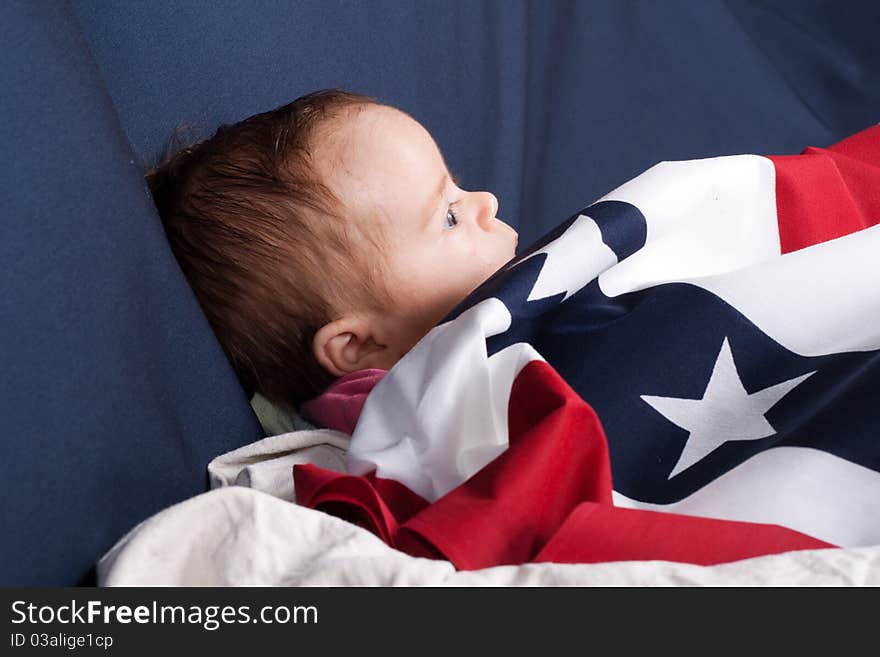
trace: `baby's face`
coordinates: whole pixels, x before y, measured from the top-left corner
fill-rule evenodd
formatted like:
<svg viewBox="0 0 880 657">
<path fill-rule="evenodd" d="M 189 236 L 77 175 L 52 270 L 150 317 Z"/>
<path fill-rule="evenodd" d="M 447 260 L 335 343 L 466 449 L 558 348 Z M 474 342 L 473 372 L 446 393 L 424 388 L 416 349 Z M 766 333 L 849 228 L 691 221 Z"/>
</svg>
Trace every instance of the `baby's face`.
<svg viewBox="0 0 880 657">
<path fill-rule="evenodd" d="M 420 124 L 404 113 L 386 106 L 368 106 L 337 123 L 325 138 L 320 167 L 322 176 L 357 221 L 381 225 L 390 244 L 386 259 L 386 281 L 394 303 L 394 322 L 400 355 L 409 349 L 468 294 L 514 256 L 518 237 L 514 230 L 496 217 L 498 203 L 493 193 L 464 191 L 454 181 L 434 140 Z"/>
</svg>

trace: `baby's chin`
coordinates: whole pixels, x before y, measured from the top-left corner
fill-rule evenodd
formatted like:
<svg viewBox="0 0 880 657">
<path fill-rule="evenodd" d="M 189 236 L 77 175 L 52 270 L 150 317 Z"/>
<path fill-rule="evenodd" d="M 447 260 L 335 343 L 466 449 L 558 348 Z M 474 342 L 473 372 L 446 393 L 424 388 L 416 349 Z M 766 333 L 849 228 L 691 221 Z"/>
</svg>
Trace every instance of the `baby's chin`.
<svg viewBox="0 0 880 657">
<path fill-rule="evenodd" d="M 505 251 L 507 258 L 500 266 L 504 264 L 508 261 L 516 256 L 516 251 L 518 244 L 518 235 L 514 230 L 510 243 L 509 248 Z"/>
<path fill-rule="evenodd" d="M 509 258 L 513 258 L 516 253 L 516 249 L 518 245 L 518 233 L 511 227 L 507 226 L 509 229 L 511 234 L 509 237 L 510 242 L 509 251 Z"/>
<path fill-rule="evenodd" d="M 492 262 L 485 278 L 489 278 L 493 274 L 501 270 L 516 257 L 516 241 L 514 240 L 512 245 L 499 251 L 498 257 Z"/>
<path fill-rule="evenodd" d="M 516 250 L 518 243 L 518 234 L 511 228 L 505 224 L 506 231 L 496 236 L 496 241 L 492 248 L 493 257 L 484 260 L 485 269 L 483 272 L 483 282 L 492 275 L 503 268 L 509 262 L 516 257 Z"/>
</svg>

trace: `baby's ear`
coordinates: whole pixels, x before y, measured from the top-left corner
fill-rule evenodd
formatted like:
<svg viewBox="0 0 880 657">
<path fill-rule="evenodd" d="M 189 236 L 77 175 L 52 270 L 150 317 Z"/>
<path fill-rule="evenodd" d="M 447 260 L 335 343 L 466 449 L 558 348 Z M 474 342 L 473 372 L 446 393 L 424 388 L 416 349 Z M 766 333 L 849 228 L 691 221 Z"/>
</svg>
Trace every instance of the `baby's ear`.
<svg viewBox="0 0 880 657">
<path fill-rule="evenodd" d="M 314 356 L 325 370 L 337 377 L 359 370 L 377 367 L 387 369 L 386 358 L 387 347 L 376 341 L 373 328 L 370 322 L 363 317 L 350 315 L 324 325 L 316 334 L 313 341 Z"/>
</svg>

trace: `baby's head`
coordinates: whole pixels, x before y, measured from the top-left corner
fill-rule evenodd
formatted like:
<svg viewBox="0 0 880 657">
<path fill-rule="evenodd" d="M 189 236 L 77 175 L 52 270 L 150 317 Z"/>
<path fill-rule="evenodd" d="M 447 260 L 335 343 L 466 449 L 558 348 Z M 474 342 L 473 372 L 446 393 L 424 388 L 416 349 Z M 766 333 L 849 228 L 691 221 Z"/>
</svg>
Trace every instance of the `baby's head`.
<svg viewBox="0 0 880 657">
<path fill-rule="evenodd" d="M 389 368 L 471 291 L 514 256 L 517 234 L 496 217 L 497 199 L 488 192 L 467 192 L 458 187 L 428 131 L 405 113 L 361 95 L 334 90 L 313 93 L 276 109 L 218 129 L 212 138 L 183 149 L 146 175 L 173 250 L 210 323 L 243 384 L 288 410 L 318 394 L 337 377 L 364 368 Z"/>
</svg>

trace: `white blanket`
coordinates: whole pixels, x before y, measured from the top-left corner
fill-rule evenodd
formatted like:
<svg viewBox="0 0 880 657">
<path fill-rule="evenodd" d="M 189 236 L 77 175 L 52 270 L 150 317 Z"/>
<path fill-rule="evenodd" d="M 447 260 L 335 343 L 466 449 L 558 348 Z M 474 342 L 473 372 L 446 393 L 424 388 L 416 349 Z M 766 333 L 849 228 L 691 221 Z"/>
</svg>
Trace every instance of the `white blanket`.
<svg viewBox="0 0 880 657">
<path fill-rule="evenodd" d="M 581 565 L 543 563 L 498 567 L 474 571 L 456 571 L 450 563 L 411 557 L 389 547 L 369 532 L 332 516 L 293 504 L 292 466 L 297 463 L 311 463 L 343 472 L 348 436 L 330 430 L 296 431 L 273 436 L 218 457 L 209 466 L 213 490 L 163 510 L 132 529 L 98 562 L 98 583 L 103 586 L 419 586 L 699 586 L 880 585 L 880 546 L 856 548 L 792 552 L 707 567 L 659 561 L 623 562 Z"/>
</svg>

